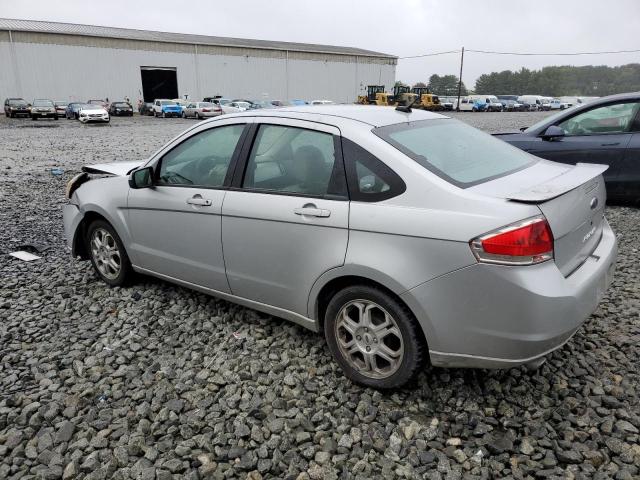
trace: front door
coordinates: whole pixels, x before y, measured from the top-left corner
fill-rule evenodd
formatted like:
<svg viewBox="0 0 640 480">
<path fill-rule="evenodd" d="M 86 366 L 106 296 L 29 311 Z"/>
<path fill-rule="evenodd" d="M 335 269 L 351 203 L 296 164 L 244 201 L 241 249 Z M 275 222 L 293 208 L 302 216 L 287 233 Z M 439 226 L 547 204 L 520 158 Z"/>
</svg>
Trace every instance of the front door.
<svg viewBox="0 0 640 480">
<path fill-rule="evenodd" d="M 241 174 L 234 178 L 234 188 L 227 193 L 223 207 L 222 234 L 227 275 L 232 293 L 251 300 L 289 310 L 306 316 L 309 293 L 314 283 L 323 273 L 344 263 L 347 246 L 349 202 L 347 197 L 338 129 L 330 126 L 297 120 L 263 118 L 255 128 L 255 138 Z"/>
<path fill-rule="evenodd" d="M 128 214 L 133 242 L 131 256 L 134 265 L 159 274 L 223 292 L 229 292 L 225 272 L 221 240 L 221 213 L 225 192 L 224 187 L 229 167 L 237 154 L 239 140 L 245 127 L 242 123 L 212 127 L 208 125 L 174 145 L 154 163 L 154 188 L 130 189 L 128 201 Z"/>
</svg>

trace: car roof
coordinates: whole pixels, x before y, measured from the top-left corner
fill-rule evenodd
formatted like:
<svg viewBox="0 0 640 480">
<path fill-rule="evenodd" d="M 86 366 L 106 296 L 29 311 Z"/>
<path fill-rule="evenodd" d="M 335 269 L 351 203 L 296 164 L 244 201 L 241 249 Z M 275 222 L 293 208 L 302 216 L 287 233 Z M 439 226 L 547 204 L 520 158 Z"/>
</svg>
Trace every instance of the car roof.
<svg viewBox="0 0 640 480">
<path fill-rule="evenodd" d="M 280 117 L 323 122 L 326 123 L 326 116 L 335 117 L 364 123 L 376 127 L 413 121 L 442 118 L 448 118 L 443 115 L 413 108 L 409 113 L 399 111 L 392 107 L 345 104 L 343 105 L 326 105 L 282 107 L 277 109 L 253 110 L 237 114 L 238 116 L 271 117 Z"/>
</svg>

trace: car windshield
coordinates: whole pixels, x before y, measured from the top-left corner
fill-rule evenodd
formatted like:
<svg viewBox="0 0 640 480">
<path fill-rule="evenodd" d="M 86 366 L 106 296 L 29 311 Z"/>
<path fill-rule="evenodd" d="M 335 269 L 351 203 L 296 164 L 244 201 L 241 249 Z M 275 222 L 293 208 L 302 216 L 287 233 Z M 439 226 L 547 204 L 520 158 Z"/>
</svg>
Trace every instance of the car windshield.
<svg viewBox="0 0 640 480">
<path fill-rule="evenodd" d="M 130 105 L 125 102 L 115 102 L 113 105 L 116 107 L 130 107 L 128 106 Z"/>
<path fill-rule="evenodd" d="M 23 100 L 9 100 L 9 105 L 14 106 L 26 106 L 27 104 L 27 102 Z"/>
<path fill-rule="evenodd" d="M 49 100 L 34 100 L 33 105 L 37 107 L 49 107 L 54 106 L 53 102 Z"/>
<path fill-rule="evenodd" d="M 67 106 L 69 102 L 57 101 L 55 102 L 55 106 Z"/>
<path fill-rule="evenodd" d="M 231 101 L 228 99 L 219 99 L 218 102 L 220 105 L 225 105 L 230 103 Z"/>
<path fill-rule="evenodd" d="M 104 108 L 100 105 L 90 104 L 89 104 L 81 106 L 81 108 L 84 110 L 101 110 Z"/>
<path fill-rule="evenodd" d="M 167 101 L 160 101 L 161 105 L 176 105 L 176 103 L 175 102 L 166 100 Z"/>
<path fill-rule="evenodd" d="M 374 129 L 373 132 L 424 167 L 453 184 L 464 188 L 496 178 L 527 167 L 535 162 L 534 157 L 513 146 L 475 128 L 453 119 L 426 120 L 392 125 Z"/>
<path fill-rule="evenodd" d="M 208 107 L 212 107 L 215 105 L 209 102 L 202 102 L 198 104 L 200 105 L 198 106 L 206 108 Z"/>
</svg>

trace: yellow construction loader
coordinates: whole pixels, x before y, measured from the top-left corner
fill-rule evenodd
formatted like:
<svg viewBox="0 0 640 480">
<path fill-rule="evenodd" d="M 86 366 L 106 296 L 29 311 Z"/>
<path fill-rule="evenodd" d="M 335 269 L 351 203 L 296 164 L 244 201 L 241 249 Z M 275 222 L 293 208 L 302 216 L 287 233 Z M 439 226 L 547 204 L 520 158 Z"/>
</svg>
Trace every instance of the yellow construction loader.
<svg viewBox="0 0 640 480">
<path fill-rule="evenodd" d="M 444 106 L 441 103 L 437 95 L 430 93 L 429 87 L 415 87 L 411 90 L 416 96 L 416 102 L 412 105 L 414 108 L 418 108 L 431 111 L 440 111 L 444 110 Z"/>
<path fill-rule="evenodd" d="M 367 105 L 389 106 L 402 105 L 411 105 L 416 101 L 417 97 L 415 94 L 410 92 L 410 87 L 406 86 L 395 86 L 393 94 L 387 93 L 384 86 L 374 85 L 367 86 L 367 95 L 358 96 L 357 103 Z"/>
</svg>

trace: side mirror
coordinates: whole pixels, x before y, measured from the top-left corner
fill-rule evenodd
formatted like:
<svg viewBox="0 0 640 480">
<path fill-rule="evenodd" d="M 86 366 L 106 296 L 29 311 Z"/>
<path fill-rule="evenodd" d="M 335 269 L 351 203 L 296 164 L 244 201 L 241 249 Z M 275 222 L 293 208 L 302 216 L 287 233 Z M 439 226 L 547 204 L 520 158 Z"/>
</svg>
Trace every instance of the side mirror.
<svg viewBox="0 0 640 480">
<path fill-rule="evenodd" d="M 129 179 L 129 186 L 133 189 L 148 188 L 153 186 L 153 167 L 147 167 L 140 169 L 136 170 L 131 173 Z"/>
<path fill-rule="evenodd" d="M 564 130 L 560 127 L 555 125 L 552 125 L 547 128 L 545 132 L 543 133 L 542 138 L 546 140 L 552 140 L 560 137 L 564 137 L 566 134 Z"/>
</svg>

